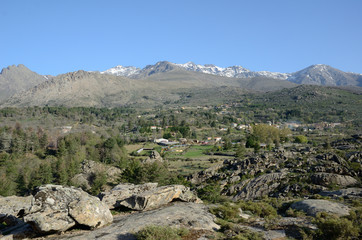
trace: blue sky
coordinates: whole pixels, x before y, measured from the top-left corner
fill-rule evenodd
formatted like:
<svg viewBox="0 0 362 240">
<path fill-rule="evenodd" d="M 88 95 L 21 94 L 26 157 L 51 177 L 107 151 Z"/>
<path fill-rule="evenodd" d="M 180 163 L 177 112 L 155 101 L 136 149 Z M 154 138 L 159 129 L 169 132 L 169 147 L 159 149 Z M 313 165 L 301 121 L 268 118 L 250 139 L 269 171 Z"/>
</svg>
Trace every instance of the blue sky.
<svg viewBox="0 0 362 240">
<path fill-rule="evenodd" d="M 293 72 L 317 63 L 327 64 L 345 71 L 362 73 L 362 0 L 256 0 L 252 1 L 234 0 L 131 0 L 127 1 L 105 0 L 0 0 L 0 69 L 15 64 L 23 64 L 35 72 L 54 75 L 77 70 L 105 70 L 117 65 L 142 67 L 164 60 L 179 63 L 191 61 L 200 64 L 214 64 L 222 67 L 240 65 L 254 71 L 265 70 L 279 72 Z"/>
</svg>

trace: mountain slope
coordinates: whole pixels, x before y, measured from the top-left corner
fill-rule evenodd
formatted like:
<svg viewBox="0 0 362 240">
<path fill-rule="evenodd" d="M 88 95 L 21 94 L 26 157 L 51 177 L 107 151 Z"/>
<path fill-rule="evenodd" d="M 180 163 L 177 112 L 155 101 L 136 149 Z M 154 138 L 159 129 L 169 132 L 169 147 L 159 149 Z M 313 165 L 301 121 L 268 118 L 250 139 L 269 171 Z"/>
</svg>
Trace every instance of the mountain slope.
<svg viewBox="0 0 362 240">
<path fill-rule="evenodd" d="M 295 86 L 295 84 L 285 81 L 266 78 L 252 79 L 230 78 L 190 71 L 186 71 L 177 67 L 170 69 L 167 64 L 163 67 L 168 71 L 161 71 L 153 73 L 154 69 L 150 68 L 146 71 L 144 71 L 145 77 L 138 79 L 133 79 L 94 72 L 90 72 L 80 71 L 59 75 L 46 82 L 27 90 L 13 96 L 0 106 L 4 107 L 42 106 L 46 105 L 55 106 L 81 106 L 112 107 L 128 105 L 133 105 L 138 106 L 145 105 L 150 106 L 176 102 L 181 99 L 185 92 L 190 92 L 196 90 L 202 92 L 202 96 L 197 96 L 196 99 L 206 96 L 206 103 L 211 97 L 213 102 L 222 100 L 217 96 L 222 96 L 223 100 L 228 98 L 227 93 L 234 94 L 237 92 L 244 92 L 245 89 L 255 91 L 275 90 Z M 226 91 L 221 95 L 209 95 L 205 93 L 207 91 L 216 92 L 212 90 L 221 87 L 237 88 L 241 91 Z M 233 98 L 238 96 L 229 96 Z"/>
<path fill-rule="evenodd" d="M 0 101 L 4 100 L 14 94 L 18 92 L 26 90 L 39 84 L 46 81 L 46 77 L 43 76 L 31 71 L 23 65 L 21 64 L 17 66 L 13 65 L 3 69 L 0 74 Z"/>
</svg>

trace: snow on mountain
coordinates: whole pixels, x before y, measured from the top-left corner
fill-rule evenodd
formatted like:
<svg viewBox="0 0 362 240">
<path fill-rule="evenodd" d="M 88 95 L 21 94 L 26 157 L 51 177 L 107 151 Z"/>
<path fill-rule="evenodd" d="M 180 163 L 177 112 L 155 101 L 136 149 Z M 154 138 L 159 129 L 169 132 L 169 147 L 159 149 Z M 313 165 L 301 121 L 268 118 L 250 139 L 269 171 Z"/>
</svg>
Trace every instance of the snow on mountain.
<svg viewBox="0 0 362 240">
<path fill-rule="evenodd" d="M 215 75 L 227 77 L 243 78 L 263 76 L 264 77 L 268 77 L 280 79 L 286 79 L 291 75 L 289 74 L 282 73 L 263 71 L 257 72 L 251 71 L 241 66 L 233 66 L 225 68 L 219 67 L 212 64 L 199 65 L 192 62 L 188 62 L 183 64 L 178 64 L 166 62 L 159 62 L 154 65 L 149 65 L 142 69 L 134 67 L 124 67 L 120 65 L 100 73 L 109 74 L 134 78 L 137 78 L 137 76 L 144 76 L 144 72 L 150 72 L 150 69 L 155 70 L 150 73 L 169 71 L 177 67 L 184 70 L 198 72 Z M 166 69 L 165 66 L 169 66 Z"/>
<path fill-rule="evenodd" d="M 347 73 L 327 65 L 321 64 L 315 64 L 294 73 L 286 80 L 299 84 L 312 84 L 317 85 L 340 86 L 344 86 L 348 85 L 361 86 L 362 84 L 362 78 L 360 74 L 351 73 Z"/>
<path fill-rule="evenodd" d="M 142 70 L 139 68 L 131 66 L 126 66 L 126 67 L 119 65 L 115 67 L 99 73 L 104 74 L 109 74 L 118 76 L 131 77 L 140 73 Z"/>
</svg>

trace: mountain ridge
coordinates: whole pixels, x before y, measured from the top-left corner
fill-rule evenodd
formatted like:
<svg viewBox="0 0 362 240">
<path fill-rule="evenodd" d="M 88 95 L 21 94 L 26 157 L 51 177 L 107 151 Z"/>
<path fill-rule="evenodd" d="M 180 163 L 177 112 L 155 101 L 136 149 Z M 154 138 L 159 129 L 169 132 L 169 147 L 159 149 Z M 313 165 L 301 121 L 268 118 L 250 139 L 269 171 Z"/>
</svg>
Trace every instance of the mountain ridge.
<svg viewBox="0 0 362 240">
<path fill-rule="evenodd" d="M 239 78 L 265 77 L 285 80 L 299 84 L 325 85 L 328 86 L 346 86 L 350 85 L 355 86 L 362 86 L 362 74 L 345 72 L 324 64 L 315 64 L 293 73 L 284 73 L 265 71 L 252 71 L 241 66 L 232 66 L 224 68 L 211 64 L 200 65 L 190 62 L 183 64 L 172 63 L 167 61 L 160 61 L 153 65 L 148 65 L 142 69 L 130 66 L 124 67 L 120 65 L 101 72 L 101 74 L 109 74 L 119 76 L 123 76 L 131 78 L 144 78 L 156 73 L 170 71 L 176 69 L 188 71 L 197 72 L 226 77 Z"/>
</svg>

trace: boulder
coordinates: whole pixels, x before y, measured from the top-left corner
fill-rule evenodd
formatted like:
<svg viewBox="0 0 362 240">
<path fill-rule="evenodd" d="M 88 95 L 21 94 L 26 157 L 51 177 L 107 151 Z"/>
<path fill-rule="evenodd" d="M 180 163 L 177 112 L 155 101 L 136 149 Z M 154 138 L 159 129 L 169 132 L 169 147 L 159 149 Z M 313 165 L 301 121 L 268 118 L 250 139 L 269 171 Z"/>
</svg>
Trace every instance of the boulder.
<svg viewBox="0 0 362 240">
<path fill-rule="evenodd" d="M 100 198 L 110 209 L 121 207 L 126 207 L 135 210 L 147 210 L 157 208 L 163 205 L 165 205 L 175 200 L 178 200 L 186 202 L 195 202 L 199 203 L 202 202 L 197 196 L 186 187 L 182 185 L 174 185 L 159 187 L 157 187 L 158 183 L 147 183 L 142 185 L 126 184 L 119 184 L 109 192 L 105 192 L 101 193 Z"/>
<path fill-rule="evenodd" d="M 90 239 L 111 240 L 124 240 L 135 239 L 133 234 L 150 225 L 180 227 L 185 227 L 189 229 L 211 231 L 219 230 L 219 226 L 213 221 L 216 219 L 214 215 L 209 212 L 207 207 L 202 204 L 179 202 L 175 202 L 168 206 L 153 210 L 141 212 L 137 212 L 133 214 L 127 215 L 115 216 L 114 222 L 108 226 L 90 231 L 79 233 L 73 235 L 70 232 L 63 235 L 58 235 L 55 239 L 67 239 L 86 240 Z"/>
<path fill-rule="evenodd" d="M 156 161 L 163 162 L 163 159 L 157 151 L 151 151 L 150 156 L 142 162 L 147 163 L 152 163 Z"/>
<path fill-rule="evenodd" d="M 354 178 L 350 176 L 345 175 L 341 175 L 332 173 L 326 173 L 322 172 L 320 173 L 316 173 L 311 176 L 311 181 L 315 184 L 325 186 L 334 185 L 338 185 L 343 187 L 346 186 L 354 185 L 358 183 L 358 181 Z"/>
<path fill-rule="evenodd" d="M 33 196 L 23 197 L 13 196 L 5 197 L 1 197 L 0 195 L 0 216 L 3 215 L 11 215 L 17 217 L 19 217 L 26 211 L 31 207 Z"/>
<path fill-rule="evenodd" d="M 64 231 L 78 224 L 86 226 L 90 228 L 100 227 L 112 222 L 113 218 L 107 206 L 96 197 L 90 195 L 79 188 L 69 187 L 65 187 L 58 185 L 46 185 L 38 188 L 31 207 L 29 211 L 25 212 L 24 221 L 30 224 L 35 231 L 43 233 L 60 232 Z"/>
<path fill-rule="evenodd" d="M 255 178 L 247 183 L 243 189 L 234 196 L 233 200 L 238 201 L 236 200 L 244 199 L 246 200 L 253 199 L 265 196 L 267 196 L 273 191 L 280 185 L 280 181 L 284 179 L 288 173 L 282 172 L 278 173 L 275 173 L 265 174 Z"/>
<path fill-rule="evenodd" d="M 122 206 L 120 203 L 126 199 L 129 198 L 135 194 L 138 194 L 143 192 L 152 190 L 157 188 L 158 184 L 159 183 L 146 183 L 141 185 L 137 185 L 126 183 L 122 183 L 114 187 L 111 191 L 107 192 L 102 192 L 99 196 L 100 199 L 107 205 L 109 209 L 113 209 L 118 208 Z"/>
<path fill-rule="evenodd" d="M 317 216 L 315 215 L 320 212 L 325 212 L 330 214 L 334 214 L 338 216 L 344 216 L 349 215 L 350 208 L 340 203 L 338 203 L 326 200 L 314 199 L 309 199 L 307 200 L 299 201 L 292 204 L 291 207 L 292 209 L 304 211 L 307 215 L 313 216 Z"/>
<path fill-rule="evenodd" d="M 155 189 L 143 192 L 139 194 L 136 194 L 126 199 L 120 203 L 121 205 L 134 210 L 144 210 L 155 209 L 167 204 L 175 200 L 178 200 L 188 202 L 195 202 L 199 203 L 202 201 L 196 197 L 188 188 L 182 185 L 173 185 L 167 186 L 159 187 Z"/>
</svg>

